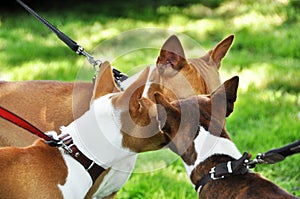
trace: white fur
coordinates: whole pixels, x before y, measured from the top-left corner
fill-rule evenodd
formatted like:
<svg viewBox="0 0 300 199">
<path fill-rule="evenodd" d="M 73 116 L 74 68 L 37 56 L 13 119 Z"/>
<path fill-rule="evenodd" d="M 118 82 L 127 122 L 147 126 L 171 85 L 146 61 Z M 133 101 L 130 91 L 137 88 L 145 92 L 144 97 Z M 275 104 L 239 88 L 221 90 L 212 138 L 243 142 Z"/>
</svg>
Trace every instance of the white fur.
<svg viewBox="0 0 300 199">
<path fill-rule="evenodd" d="M 122 147 L 122 136 L 120 132 L 121 123 L 120 118 L 120 113 L 112 106 L 110 98 L 113 94 L 109 94 L 95 100 L 91 105 L 89 110 L 79 118 L 66 127 L 61 128 L 62 133 L 69 133 L 73 139 L 74 144 L 89 158 L 99 165 L 106 169 L 110 168 L 109 173 L 104 178 L 94 196 L 101 198 L 109 195 L 121 189 L 129 178 L 134 168 L 137 157 L 137 153 L 131 151 Z M 89 175 L 79 163 L 68 155 L 64 155 L 64 157 L 68 167 L 68 171 L 67 183 L 60 187 L 65 198 L 83 198 L 92 185 L 92 181 Z M 121 86 L 125 89 L 135 81 L 142 71 L 141 71 L 121 83 Z M 148 82 L 144 90 L 143 96 L 147 97 L 150 84 Z M 150 68 L 150 74 L 155 69 L 155 65 Z"/>
<path fill-rule="evenodd" d="M 66 183 L 63 185 L 58 185 L 65 199 L 80 199 L 84 198 L 87 193 L 92 185 L 92 180 L 88 173 L 89 172 L 86 172 L 83 166 L 77 162 L 74 158 L 69 155 L 62 152 L 66 163 L 68 168 L 68 174 Z"/>
<path fill-rule="evenodd" d="M 82 116 L 70 124 L 69 126 L 61 128 L 62 132 L 70 134 L 73 139 L 74 144 L 89 158 L 95 161 L 99 165 L 106 169 L 112 168 L 104 179 L 96 193 L 96 196 L 101 198 L 109 195 L 119 190 L 123 186 L 130 176 L 133 170 L 136 161 L 137 155 L 136 153 L 122 147 L 122 136 L 120 132 L 121 121 L 120 120 L 120 113 L 115 110 L 111 102 L 110 96 L 114 94 L 109 94 L 95 100 L 91 105 L 89 110 Z M 82 172 L 78 172 L 78 164 L 83 168 L 79 163 L 75 164 L 71 161 L 71 163 L 67 161 L 69 172 L 66 185 L 61 187 L 62 191 L 67 194 L 68 190 L 73 190 L 74 184 L 79 184 L 82 182 L 81 178 L 85 178 L 85 175 L 89 175 L 86 171 Z M 91 187 L 91 183 L 86 187 L 87 183 L 84 181 L 83 187 L 78 186 L 75 194 L 79 194 L 80 195 Z M 74 170 L 79 179 L 74 180 L 72 174 Z M 69 197 L 73 199 L 77 197 Z"/>
<path fill-rule="evenodd" d="M 150 80 L 149 80 L 154 69 L 156 69 L 156 65 L 151 65 L 150 68 L 148 77 L 145 87 L 144 91 L 142 96 L 144 97 L 148 97 L 149 99 L 148 92 L 151 84 Z M 121 82 L 121 86 L 125 89 L 131 85 L 140 75 L 143 71 L 143 70 L 137 73 L 125 80 L 126 81 Z"/>
<path fill-rule="evenodd" d="M 190 176 L 192 171 L 198 164 L 202 162 L 209 157 L 216 154 L 225 154 L 230 156 L 236 159 L 239 159 L 242 155 L 237 148 L 235 144 L 231 141 L 225 138 L 218 137 L 211 134 L 202 127 L 201 126 L 199 133 L 197 137 L 194 141 L 195 148 L 197 153 L 197 158 L 194 164 L 192 165 L 188 165 L 184 163 L 188 176 Z"/>
</svg>

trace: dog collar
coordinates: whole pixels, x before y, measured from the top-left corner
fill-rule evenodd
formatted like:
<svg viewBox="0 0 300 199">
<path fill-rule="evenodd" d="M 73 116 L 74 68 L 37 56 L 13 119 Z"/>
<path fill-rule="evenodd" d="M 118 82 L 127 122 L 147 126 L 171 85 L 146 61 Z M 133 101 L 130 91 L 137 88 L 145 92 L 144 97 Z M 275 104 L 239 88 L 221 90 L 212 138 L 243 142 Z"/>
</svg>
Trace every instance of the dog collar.
<svg viewBox="0 0 300 199">
<path fill-rule="evenodd" d="M 96 180 L 101 174 L 105 169 L 99 165 L 95 163 L 95 162 L 84 155 L 77 147 L 73 142 L 73 141 L 72 137 L 68 134 L 63 134 L 59 135 L 60 140 L 67 146 L 67 149 L 64 150 L 69 154 L 82 165 L 89 174 L 94 184 Z"/>
<path fill-rule="evenodd" d="M 211 181 L 216 180 L 235 175 L 242 175 L 248 172 L 249 170 L 247 163 L 248 163 L 251 156 L 251 155 L 245 152 L 242 157 L 236 160 L 220 163 L 218 164 L 214 167 L 212 167 L 208 174 L 204 175 L 195 185 L 195 189 L 199 195 L 205 185 Z"/>
</svg>

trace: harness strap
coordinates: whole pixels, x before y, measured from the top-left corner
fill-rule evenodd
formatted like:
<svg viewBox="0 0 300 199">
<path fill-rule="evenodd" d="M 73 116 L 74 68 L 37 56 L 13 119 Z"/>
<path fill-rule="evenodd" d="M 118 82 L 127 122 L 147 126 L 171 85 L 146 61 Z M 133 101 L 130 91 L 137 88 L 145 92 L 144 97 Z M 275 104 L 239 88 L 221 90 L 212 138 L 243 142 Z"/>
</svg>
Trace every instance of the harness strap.
<svg viewBox="0 0 300 199">
<path fill-rule="evenodd" d="M 204 175 L 195 185 L 195 189 L 197 192 L 199 194 L 205 185 L 211 181 L 216 180 L 235 175 L 242 175 L 248 172 L 248 168 L 246 164 L 251 156 L 247 153 L 245 152 L 241 158 L 237 160 L 225 162 L 226 163 L 220 163 L 218 164 L 210 170 L 208 174 Z"/>
<path fill-rule="evenodd" d="M 96 180 L 101 174 L 105 169 L 99 165 L 95 163 L 95 162 L 84 155 L 77 147 L 73 142 L 73 141 L 72 137 L 68 134 L 63 134 L 59 135 L 60 140 L 67 146 L 69 150 L 68 151 L 69 154 L 82 165 L 89 174 L 91 176 L 93 183 L 94 184 Z"/>
</svg>

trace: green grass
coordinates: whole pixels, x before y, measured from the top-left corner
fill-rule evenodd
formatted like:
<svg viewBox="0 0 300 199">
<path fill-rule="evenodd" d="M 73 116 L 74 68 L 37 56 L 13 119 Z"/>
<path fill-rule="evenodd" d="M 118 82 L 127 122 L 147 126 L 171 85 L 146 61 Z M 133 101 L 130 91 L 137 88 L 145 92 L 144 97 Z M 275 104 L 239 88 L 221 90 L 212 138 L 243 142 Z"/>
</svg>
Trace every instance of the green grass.
<svg viewBox="0 0 300 199">
<path fill-rule="evenodd" d="M 57 9 L 37 11 L 43 16 L 84 47 L 89 52 L 93 52 L 99 57 L 110 60 L 115 67 L 131 75 L 134 67 L 154 64 L 160 47 L 171 30 L 187 40 L 184 45 L 188 57 L 202 54 L 211 48 L 219 41 L 230 34 L 235 34 L 234 44 L 224 60 L 220 72 L 223 81 L 232 76 L 240 75 L 240 85 L 238 93 L 238 99 L 233 113 L 227 120 L 227 128 L 241 152 L 246 151 L 254 155 L 290 143 L 300 138 L 300 121 L 297 116 L 300 109 L 298 97 L 300 90 L 300 59 L 299 14 L 300 8 L 299 1 L 279 0 L 270 0 L 254 1 L 246 0 L 224 1 L 199 1 L 203 4 L 192 1 L 188 4 L 181 4 L 175 0 L 173 4 L 166 0 L 159 3 L 147 2 L 142 7 L 138 1 L 134 4 L 105 4 L 97 6 L 87 4 L 62 11 Z M 82 78 L 89 81 L 94 73 L 83 57 L 78 57 L 51 33 L 24 10 L 17 13 L 2 12 L 0 16 L 0 55 L 1 65 L 0 78 L 14 80 L 51 79 L 69 81 L 75 81 Z M 118 198 L 164 198 L 168 199 L 177 198 L 195 198 L 196 194 L 185 173 L 182 163 L 178 157 L 164 149 L 163 151 L 146 153 L 139 157 L 135 171 L 131 178 L 118 194 Z M 295 195 L 300 196 L 300 155 L 295 155 L 275 165 L 260 165 L 254 169 Z M 150 34 L 150 28 L 155 28 L 154 33 Z M 148 28 L 143 30 L 138 28 Z"/>
</svg>

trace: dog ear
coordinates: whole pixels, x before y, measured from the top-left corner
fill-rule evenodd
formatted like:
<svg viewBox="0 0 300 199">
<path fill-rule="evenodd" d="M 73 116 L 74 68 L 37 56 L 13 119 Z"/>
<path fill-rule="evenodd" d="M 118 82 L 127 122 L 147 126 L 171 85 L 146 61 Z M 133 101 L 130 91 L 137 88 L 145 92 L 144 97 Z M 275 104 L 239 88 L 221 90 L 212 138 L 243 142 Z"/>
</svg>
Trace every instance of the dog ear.
<svg viewBox="0 0 300 199">
<path fill-rule="evenodd" d="M 229 35 L 229 36 L 225 38 L 216 45 L 213 49 L 209 51 L 207 55 L 204 56 L 207 60 L 208 61 L 215 63 L 218 69 L 219 69 L 222 60 L 225 56 L 232 44 L 234 39 L 234 35 Z"/>
<path fill-rule="evenodd" d="M 173 35 L 171 36 L 166 40 L 161 49 L 162 50 L 164 50 L 175 54 L 183 58 L 185 58 L 185 56 L 183 48 L 181 43 L 179 39 L 176 35 Z"/>
<path fill-rule="evenodd" d="M 181 43 L 177 36 L 173 35 L 169 37 L 163 45 L 160 52 L 159 56 L 156 63 L 157 63 L 157 65 L 169 66 L 178 71 L 185 65 L 186 61 L 185 54 Z"/>
<path fill-rule="evenodd" d="M 117 97 L 115 103 L 117 107 L 122 107 L 126 109 L 132 110 L 133 111 L 138 110 L 140 106 L 140 102 L 139 101 L 142 97 L 143 91 L 144 93 L 144 88 L 145 88 L 149 73 L 150 67 L 148 67 L 144 69 L 135 82 L 132 83 L 121 95 Z"/>
<path fill-rule="evenodd" d="M 239 76 L 235 76 L 230 79 L 226 81 L 214 91 L 211 95 L 212 104 L 212 108 L 216 108 L 216 112 L 219 112 L 219 114 L 227 117 L 232 113 L 234 108 L 234 104 L 237 98 L 237 92 L 239 80 Z"/>
<path fill-rule="evenodd" d="M 95 100 L 96 99 L 109 93 L 118 92 L 120 91 L 116 84 L 115 83 L 112 71 L 112 68 L 109 62 L 105 61 L 101 66 L 98 73 L 97 77 L 95 80 L 94 84 L 94 88 L 92 97 L 91 101 Z"/>
</svg>

